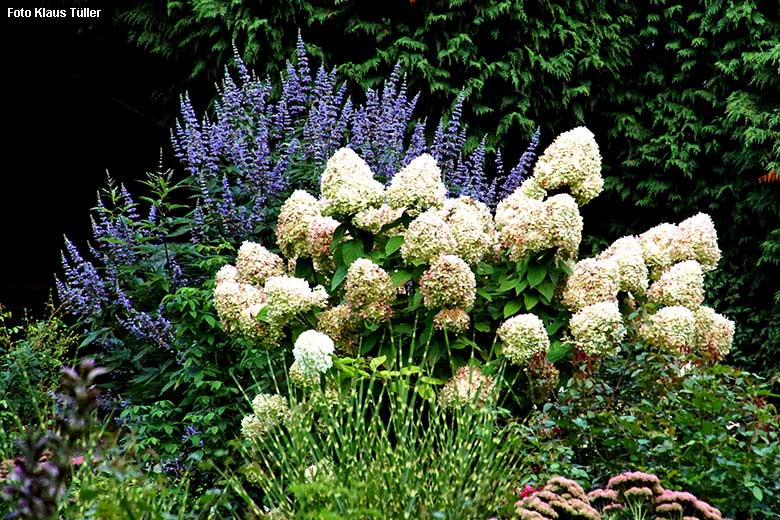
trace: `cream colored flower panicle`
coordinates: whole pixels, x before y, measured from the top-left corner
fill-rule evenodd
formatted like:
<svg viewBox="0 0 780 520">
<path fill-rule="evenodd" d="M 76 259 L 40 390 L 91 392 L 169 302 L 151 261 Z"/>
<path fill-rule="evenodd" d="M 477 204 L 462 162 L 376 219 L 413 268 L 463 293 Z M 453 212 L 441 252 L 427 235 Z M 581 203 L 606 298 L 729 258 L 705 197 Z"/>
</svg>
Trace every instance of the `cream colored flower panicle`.
<svg viewBox="0 0 780 520">
<path fill-rule="evenodd" d="M 328 215 L 338 214 L 347 215 L 352 215 L 369 207 L 381 205 L 384 198 L 384 186 L 373 178 L 373 174 L 367 163 L 352 150 L 348 148 L 340 148 L 328 161 L 321 177 L 320 185 L 323 202 L 322 213 Z"/>
<path fill-rule="evenodd" d="M 544 235 L 549 239 L 549 247 L 557 248 L 557 258 L 569 260 L 577 258 L 579 246 L 582 238 L 583 222 L 576 202 L 569 194 L 557 194 L 544 202 L 541 216 Z"/>
<path fill-rule="evenodd" d="M 260 244 L 248 241 L 245 241 L 239 249 L 236 260 L 237 281 L 262 286 L 267 278 L 271 276 L 276 276 L 284 274 L 284 263 L 281 257 L 273 253 Z"/>
<path fill-rule="evenodd" d="M 673 265 L 664 271 L 658 281 L 654 282 L 650 287 L 647 294 L 649 302 L 666 306 L 682 306 L 693 309 L 702 304 L 704 297 L 704 280 L 702 268 L 698 262 L 691 260 Z"/>
<path fill-rule="evenodd" d="M 328 309 L 320 313 L 317 317 L 318 322 L 317 329 L 331 337 L 342 352 L 352 354 L 356 344 L 356 337 L 362 328 L 362 321 L 359 316 L 357 311 L 349 303 L 344 303 Z"/>
<path fill-rule="evenodd" d="M 295 190 L 281 207 L 275 232 L 278 245 L 284 255 L 289 258 L 309 257 L 309 225 L 314 218 L 321 216 L 320 203 L 310 194 L 302 190 Z"/>
<path fill-rule="evenodd" d="M 301 373 L 305 376 L 311 376 L 317 374 L 324 373 L 333 366 L 332 356 L 335 350 L 333 340 L 327 335 L 315 330 L 307 330 L 300 334 L 295 343 L 293 351 L 293 355 Z"/>
<path fill-rule="evenodd" d="M 439 394 L 439 402 L 442 407 L 446 409 L 452 409 L 464 406 L 469 406 L 482 407 L 491 400 L 492 395 L 495 385 L 491 377 L 483 375 L 480 369 L 476 367 L 465 366 L 458 369 L 455 374 L 442 388 Z"/>
<path fill-rule="evenodd" d="M 674 224 L 663 223 L 652 228 L 641 234 L 638 238 L 642 251 L 643 256 L 650 273 L 651 279 L 658 279 L 663 271 L 674 263 L 674 244 L 678 242 L 678 229 Z"/>
<path fill-rule="evenodd" d="M 365 209 L 355 214 L 352 221 L 354 225 L 360 229 L 368 230 L 375 235 L 378 235 L 383 227 L 401 218 L 404 212 L 404 208 L 395 209 L 386 204 L 379 207 L 373 207 Z M 394 226 L 392 232 L 388 229 L 387 234 L 394 234 L 401 229 L 401 226 Z"/>
<path fill-rule="evenodd" d="M 458 246 L 451 228 L 442 218 L 438 210 L 430 209 L 415 218 L 404 233 L 404 242 L 401 248 L 401 256 L 406 263 L 429 263 L 443 254 L 453 254 Z"/>
<path fill-rule="evenodd" d="M 349 267 L 345 280 L 345 300 L 366 319 L 377 322 L 385 321 L 391 317 L 392 313 L 391 305 L 396 299 L 397 291 L 388 273 L 378 265 L 366 258 L 361 258 L 354 261 Z"/>
<path fill-rule="evenodd" d="M 655 314 L 651 315 L 648 321 L 639 328 L 639 336 L 649 344 L 662 349 L 673 351 L 680 351 L 694 346 L 696 339 L 696 320 L 691 310 L 680 305 L 660 308 Z"/>
<path fill-rule="evenodd" d="M 239 333 L 250 339 L 256 339 L 262 329 L 262 324 L 255 319 L 257 315 L 266 304 L 266 298 L 263 291 L 252 285 L 236 282 L 237 274 L 236 268 L 230 265 L 225 265 L 217 274 L 214 292 L 214 305 L 223 328 L 227 333 Z"/>
<path fill-rule="evenodd" d="M 547 353 L 550 343 L 543 321 L 533 314 L 522 314 L 513 317 L 503 323 L 497 331 L 497 336 L 503 343 L 503 352 L 509 361 L 517 365 L 525 365 L 536 355 Z"/>
<path fill-rule="evenodd" d="M 541 251 L 549 247 L 549 242 L 543 224 L 544 203 L 529 197 L 519 188 L 498 204 L 495 215 L 495 223 L 502 248 L 509 251 L 510 257 L 513 261 L 518 261 L 533 252 Z"/>
<path fill-rule="evenodd" d="M 603 188 L 603 179 L 601 175 L 601 158 L 595 137 L 591 131 L 584 127 L 579 127 L 560 134 L 538 159 L 534 169 L 534 176 L 539 187 L 546 190 L 551 190 L 564 186 L 568 186 L 572 195 L 580 205 L 587 203 L 599 194 Z"/>
<path fill-rule="evenodd" d="M 572 311 L 577 311 L 587 306 L 600 302 L 615 301 L 619 290 L 619 268 L 617 262 L 611 258 L 604 259 L 585 259 L 578 262 L 575 266 L 572 275 L 567 279 L 562 298 L 562 303 Z"/>
<path fill-rule="evenodd" d="M 340 222 L 332 218 L 318 215 L 310 220 L 307 233 L 309 254 L 312 258 L 321 260 L 330 257 L 330 245 L 332 241 L 333 235 Z"/>
<path fill-rule="evenodd" d="M 537 179 L 532 176 L 525 180 L 518 188 L 521 193 L 527 197 L 533 199 L 541 201 L 544 200 L 548 192 L 542 188 L 539 184 Z"/>
<path fill-rule="evenodd" d="M 405 208 L 409 215 L 416 215 L 430 208 L 441 208 L 445 201 L 446 193 L 446 188 L 442 180 L 441 171 L 437 165 L 435 160 L 430 154 L 423 154 L 413 160 L 406 166 L 394 175 L 386 193 L 387 202 L 393 208 Z"/>
<path fill-rule="evenodd" d="M 256 396 L 252 403 L 253 413 L 244 417 L 241 423 L 242 435 L 248 440 L 257 442 L 261 440 L 276 427 L 284 424 L 289 420 L 290 414 L 289 406 L 286 400 L 283 396 L 276 394 L 269 394 L 261 393 Z"/>
<path fill-rule="evenodd" d="M 328 299 L 328 295 L 323 287 L 318 286 L 311 290 L 308 282 L 304 279 L 287 276 L 275 276 L 267 280 L 263 291 L 266 295 L 268 308 L 267 317 L 270 322 L 279 325 L 285 324 L 297 314 L 308 311 L 314 307 L 324 307 Z"/>
<path fill-rule="evenodd" d="M 696 347 L 700 350 L 708 350 L 715 354 L 720 358 L 726 356 L 731 349 L 734 332 L 734 322 L 724 316 L 719 314 L 709 307 L 702 306 L 692 310 L 696 321 Z"/>
<path fill-rule="evenodd" d="M 485 204 L 466 196 L 455 199 L 448 199 L 445 203 L 441 213 L 443 218 L 450 226 L 457 245 L 456 254 L 471 265 L 475 265 L 492 252 L 497 239 L 497 234 L 490 211 Z"/>
<path fill-rule="evenodd" d="M 433 262 L 428 270 L 423 273 L 419 280 L 420 288 L 423 295 L 423 303 L 426 308 L 451 307 L 457 307 L 468 310 L 473 306 L 476 296 L 476 282 L 474 273 L 465 261 L 456 255 L 442 255 Z"/>
<path fill-rule="evenodd" d="M 573 315 L 570 320 L 569 325 L 574 345 L 587 354 L 597 356 L 609 356 L 617 354 L 620 349 L 620 345 L 626 334 L 626 330 L 617 303 L 613 301 L 605 301 L 596 303 L 583 308 Z"/>
<path fill-rule="evenodd" d="M 314 388 L 318 386 L 320 382 L 320 372 L 307 372 L 301 368 L 301 365 L 296 361 L 294 361 L 288 370 L 288 376 L 289 380 L 294 386 L 306 390 Z"/>
<path fill-rule="evenodd" d="M 626 236 L 617 240 L 597 257 L 598 260 L 609 259 L 614 260 L 618 268 L 619 286 L 619 290 L 629 292 L 636 296 L 645 294 L 648 286 L 648 270 L 643 257 L 642 250 L 639 240 L 633 236 Z"/>
<path fill-rule="evenodd" d="M 464 332 L 470 327 L 470 316 L 464 309 L 458 308 L 447 308 L 439 311 L 433 318 L 434 329 L 439 330 L 446 330 L 457 334 Z"/>
<path fill-rule="evenodd" d="M 673 255 L 676 261 L 695 260 L 700 263 L 704 271 L 710 271 L 715 269 L 721 257 L 721 252 L 718 246 L 717 235 L 713 222 L 709 215 L 700 213 L 685 220 L 678 225 L 678 233 L 673 248 Z"/>
</svg>

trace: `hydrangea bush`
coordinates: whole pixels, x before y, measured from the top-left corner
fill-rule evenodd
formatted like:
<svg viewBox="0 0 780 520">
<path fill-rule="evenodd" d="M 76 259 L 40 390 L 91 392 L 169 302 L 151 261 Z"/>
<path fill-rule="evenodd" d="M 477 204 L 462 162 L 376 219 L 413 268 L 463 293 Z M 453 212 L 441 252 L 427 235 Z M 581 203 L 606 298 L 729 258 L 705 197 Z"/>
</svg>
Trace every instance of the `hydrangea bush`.
<svg viewBox="0 0 780 520">
<path fill-rule="evenodd" d="M 582 127 L 561 134 L 541 155 L 530 177 L 497 204 L 495 214 L 486 203 L 464 194 L 449 194 L 444 182 L 448 174 L 431 155 L 421 154 L 392 176 L 387 187 L 376 179 L 371 167 L 350 147 L 337 150 L 326 163 L 320 182 L 319 197 L 297 190 L 283 203 L 274 237 L 285 258 L 269 253 L 265 245 L 247 241 L 240 248 L 257 252 L 221 269 L 215 286 L 215 306 L 224 328 L 245 340 L 289 356 L 290 345 L 299 371 L 313 379 L 333 366 L 350 374 L 374 360 L 389 370 L 400 366 L 420 372 L 416 390 L 430 399 L 443 382 L 441 401 L 448 402 L 470 384 L 463 379 L 504 378 L 511 400 L 503 402 L 517 413 L 550 396 L 561 378 L 593 371 L 602 359 L 617 355 L 625 342 L 639 342 L 649 348 L 718 361 L 730 350 L 734 323 L 704 305 L 703 273 L 714 268 L 720 255 L 713 223 L 705 214 L 696 215 L 678 225 L 662 224 L 636 237 L 622 237 L 595 258 L 577 259 L 583 226 L 579 208 L 601 192 L 601 159 L 593 133 Z M 284 266 L 286 275 L 264 278 L 256 274 L 276 272 Z M 469 364 L 477 370 L 460 371 Z"/>
</svg>

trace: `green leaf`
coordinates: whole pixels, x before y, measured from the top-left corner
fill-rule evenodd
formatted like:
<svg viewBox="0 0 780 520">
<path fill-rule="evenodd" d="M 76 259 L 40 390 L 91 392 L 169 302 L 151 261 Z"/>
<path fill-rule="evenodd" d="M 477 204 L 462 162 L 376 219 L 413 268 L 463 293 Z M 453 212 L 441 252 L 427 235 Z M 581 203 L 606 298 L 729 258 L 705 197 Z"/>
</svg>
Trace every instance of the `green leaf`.
<svg viewBox="0 0 780 520">
<path fill-rule="evenodd" d="M 334 290 L 339 287 L 345 278 L 348 270 L 347 266 L 341 264 L 335 272 L 332 279 L 331 286 L 331 290 Z"/>
<path fill-rule="evenodd" d="M 351 265 L 355 260 L 364 256 L 363 244 L 358 240 L 351 240 L 344 243 L 342 247 L 342 256 L 344 264 L 347 266 Z"/>
<path fill-rule="evenodd" d="M 481 275 L 488 275 L 493 273 L 494 272 L 494 268 L 490 265 L 486 263 L 482 262 L 479 262 L 476 267 L 476 274 Z"/>
<path fill-rule="evenodd" d="M 547 269 L 546 265 L 540 264 L 533 264 L 529 266 L 528 271 L 527 277 L 531 287 L 537 287 L 546 277 L 547 273 Z"/>
<path fill-rule="evenodd" d="M 395 287 L 399 287 L 403 285 L 413 278 L 410 272 L 403 270 L 398 270 L 390 273 L 390 277 Z"/>
<path fill-rule="evenodd" d="M 763 493 L 762 491 L 758 486 L 750 488 L 753 495 L 758 501 L 762 501 L 763 499 Z"/>
<path fill-rule="evenodd" d="M 555 363 L 566 357 L 570 353 L 570 348 L 559 341 L 553 341 L 550 346 L 547 353 L 547 358 L 551 363 Z"/>
<path fill-rule="evenodd" d="M 546 304 L 549 304 L 552 300 L 554 292 L 555 287 L 552 282 L 548 281 L 548 282 L 543 283 L 536 286 L 536 290 L 544 297 Z"/>
<path fill-rule="evenodd" d="M 536 295 L 530 294 L 525 294 L 524 297 L 524 302 L 526 310 L 530 311 L 530 310 L 534 308 L 538 302 L 538 298 Z"/>
<path fill-rule="evenodd" d="M 518 300 L 511 300 L 504 305 L 503 312 L 504 318 L 507 318 L 517 313 L 523 307 L 523 303 Z"/>
<path fill-rule="evenodd" d="M 486 333 L 490 332 L 491 328 L 489 322 L 486 322 L 482 321 L 480 322 L 475 322 L 474 327 L 477 331 Z"/>
<path fill-rule="evenodd" d="M 385 253 L 388 257 L 395 252 L 400 249 L 404 241 L 404 236 L 392 236 L 387 242 L 385 246 Z"/>
<path fill-rule="evenodd" d="M 386 361 L 387 357 L 384 355 L 375 358 L 370 361 L 369 365 L 372 371 L 376 371 L 376 369 Z"/>
<path fill-rule="evenodd" d="M 333 253 L 337 247 L 342 241 L 345 235 L 346 231 L 346 225 L 340 224 L 334 231 L 330 246 L 330 252 Z"/>
</svg>

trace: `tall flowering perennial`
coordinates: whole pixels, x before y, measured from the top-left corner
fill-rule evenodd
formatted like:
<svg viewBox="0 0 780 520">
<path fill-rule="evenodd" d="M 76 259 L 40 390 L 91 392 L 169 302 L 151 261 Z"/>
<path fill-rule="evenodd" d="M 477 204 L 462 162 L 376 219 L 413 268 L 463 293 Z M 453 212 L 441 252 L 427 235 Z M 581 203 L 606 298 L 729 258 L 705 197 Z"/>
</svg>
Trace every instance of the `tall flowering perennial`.
<svg viewBox="0 0 780 520">
<path fill-rule="evenodd" d="M 460 308 L 466 310 L 470 310 L 474 303 L 476 296 L 476 280 L 473 272 L 466 262 L 456 255 L 442 255 L 433 262 L 429 269 L 424 272 L 420 278 L 419 282 L 424 304 L 427 308 Z"/>
<path fill-rule="evenodd" d="M 585 204 L 597 196 L 603 190 L 603 179 L 601 175 L 601 158 L 594 134 L 584 127 L 580 127 L 560 134 L 539 158 L 534 169 L 534 177 L 539 186 L 546 190 L 552 190 L 568 185 L 572 195 L 580 205 Z"/>
<path fill-rule="evenodd" d="M 522 314 L 513 317 L 503 323 L 497 330 L 497 336 L 503 343 L 503 352 L 509 361 L 516 365 L 526 365 L 533 357 L 545 354 L 549 348 L 550 342 L 543 321 L 533 314 Z"/>
<path fill-rule="evenodd" d="M 405 208 L 408 214 L 414 216 L 430 208 L 441 208 L 445 201 L 446 193 L 446 188 L 443 183 L 441 171 L 437 165 L 435 160 L 430 154 L 423 154 L 412 161 L 394 176 L 387 190 L 387 202 L 392 209 Z"/>
<path fill-rule="evenodd" d="M 341 148 L 328 160 L 325 170 L 321 177 L 320 184 L 323 201 L 323 213 L 330 215 L 352 215 L 373 206 L 380 205 L 384 197 L 384 186 L 373 178 L 373 174 L 367 163 L 350 148 Z"/>
</svg>

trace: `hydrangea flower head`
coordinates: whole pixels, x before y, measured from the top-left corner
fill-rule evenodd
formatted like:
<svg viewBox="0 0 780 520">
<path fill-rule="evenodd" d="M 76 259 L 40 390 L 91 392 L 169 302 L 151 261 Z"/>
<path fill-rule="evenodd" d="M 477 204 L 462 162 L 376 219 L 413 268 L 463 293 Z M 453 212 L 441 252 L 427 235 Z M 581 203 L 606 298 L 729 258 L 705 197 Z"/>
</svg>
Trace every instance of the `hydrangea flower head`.
<svg viewBox="0 0 780 520">
<path fill-rule="evenodd" d="M 320 180 L 320 186 L 323 199 L 323 213 L 329 215 L 337 214 L 352 215 L 369 207 L 381 205 L 384 195 L 384 186 L 373 178 L 373 174 L 367 163 L 349 148 L 341 148 L 333 154 L 327 163 Z"/>
<path fill-rule="evenodd" d="M 443 254 L 453 254 L 457 248 L 457 243 L 451 228 L 442 218 L 438 210 L 427 210 L 413 220 L 404 234 L 404 241 L 401 247 L 401 256 L 406 263 L 429 263 Z"/>
<path fill-rule="evenodd" d="M 622 317 L 616 301 L 605 301 L 586 306 L 574 314 L 570 319 L 569 326 L 574 345 L 586 354 L 596 356 L 612 356 L 619 352 L 621 343 L 626 335 L 626 328 L 623 323 Z"/>
<path fill-rule="evenodd" d="M 495 222 L 502 248 L 509 251 L 511 260 L 518 261 L 533 252 L 542 251 L 550 247 L 543 224 L 544 202 L 529 197 L 522 192 L 521 186 L 497 205 L 495 216 Z"/>
<path fill-rule="evenodd" d="M 476 281 L 474 273 L 465 261 L 456 255 L 441 255 L 431 265 L 419 279 L 420 289 L 423 295 L 423 303 L 426 308 L 457 307 L 468 310 L 473 306 L 476 296 Z"/>
<path fill-rule="evenodd" d="M 619 290 L 629 292 L 636 296 L 645 294 L 649 283 L 648 278 L 649 273 L 643 257 L 642 250 L 639 240 L 633 236 L 626 236 L 617 240 L 596 258 L 600 260 L 610 258 L 617 263 L 619 283 Z"/>
<path fill-rule="evenodd" d="M 433 318 L 434 329 L 439 330 L 446 330 L 457 334 L 465 332 L 470 327 L 470 316 L 464 309 L 458 308 L 441 309 Z"/>
<path fill-rule="evenodd" d="M 464 406 L 472 405 L 479 408 L 484 406 L 490 399 L 495 386 L 493 380 L 490 376 L 484 376 L 479 368 L 470 366 L 465 366 L 458 369 L 455 374 L 442 388 L 439 394 L 439 402 L 442 407 L 446 409 L 452 409 Z"/>
<path fill-rule="evenodd" d="M 577 262 L 571 275 L 566 282 L 562 297 L 562 303 L 572 311 L 577 311 L 589 305 L 606 301 L 615 301 L 620 286 L 619 269 L 618 264 L 611 258 L 603 259 L 585 259 Z"/>
<path fill-rule="evenodd" d="M 393 208 L 405 208 L 408 214 L 414 216 L 430 208 L 441 208 L 444 203 L 446 195 L 446 188 L 442 180 L 441 171 L 437 165 L 435 159 L 429 154 L 422 154 L 394 175 L 386 194 L 388 205 Z"/>
<path fill-rule="evenodd" d="M 345 280 L 345 300 L 366 319 L 376 322 L 385 321 L 391 317 L 392 311 L 390 306 L 396 299 L 397 291 L 388 273 L 368 258 L 361 258 L 356 260 L 349 266 Z"/>
<path fill-rule="evenodd" d="M 356 309 L 347 303 L 343 303 L 334 307 L 328 309 L 320 313 L 317 317 L 318 323 L 316 328 L 333 339 L 336 345 L 341 351 L 353 355 L 357 344 L 357 336 L 362 327 L 362 321 Z"/>
<path fill-rule="evenodd" d="M 340 224 L 339 222 L 331 217 L 327 217 L 319 215 L 310 220 L 307 233 L 308 251 L 309 255 L 313 258 L 322 261 L 330 257 L 330 246 L 333 238 L 333 234 Z"/>
<path fill-rule="evenodd" d="M 328 299 L 328 295 L 323 287 L 318 286 L 311 290 L 308 282 L 301 278 L 286 276 L 274 276 L 267 280 L 263 291 L 266 295 L 268 310 L 267 317 L 270 322 L 281 325 L 285 324 L 297 314 L 306 312 L 315 307 L 324 307 Z"/>
<path fill-rule="evenodd" d="M 379 207 L 370 207 L 355 214 L 352 221 L 356 227 L 369 231 L 375 235 L 379 235 L 383 227 L 400 219 L 404 212 L 404 208 L 395 209 L 386 204 L 384 204 Z M 399 225 L 397 229 L 387 231 L 388 236 L 394 234 L 403 227 Z"/>
<path fill-rule="evenodd" d="M 290 418 L 290 410 L 287 401 L 283 396 L 276 394 L 270 394 L 260 393 L 252 400 L 252 407 L 253 413 L 244 417 L 241 423 L 242 435 L 250 441 L 259 441 L 268 433 L 278 426 L 283 424 Z"/>
<path fill-rule="evenodd" d="M 721 252 L 718 245 L 717 233 L 710 215 L 699 213 L 685 220 L 678 225 L 678 235 L 673 247 L 673 256 L 677 261 L 690 260 L 697 260 L 701 265 L 703 270 L 708 271 L 714 270 L 721 257 Z"/>
<path fill-rule="evenodd" d="M 638 238 L 642 251 L 645 262 L 653 279 L 657 279 L 663 271 L 674 263 L 674 245 L 679 241 L 678 236 L 679 230 L 675 225 L 667 223 L 663 223 L 652 228 L 641 234 Z"/>
<path fill-rule="evenodd" d="M 294 344 L 293 355 L 302 375 L 308 377 L 325 372 L 333 366 L 332 355 L 335 351 L 333 340 L 327 335 L 315 330 L 307 330 L 300 334 Z"/>
<path fill-rule="evenodd" d="M 734 322 L 710 308 L 705 306 L 701 306 L 693 310 L 693 312 L 696 322 L 696 337 L 695 342 L 697 349 L 714 353 L 717 358 L 725 357 L 731 349 L 735 329 Z"/>
<path fill-rule="evenodd" d="M 281 207 L 275 232 L 278 245 L 284 255 L 288 258 L 309 257 L 309 224 L 315 218 L 321 216 L 320 203 L 311 195 L 303 190 L 295 190 Z"/>
<path fill-rule="evenodd" d="M 579 127 L 560 134 L 539 158 L 534 168 L 534 177 L 541 188 L 547 190 L 552 190 L 564 186 L 568 186 L 572 195 L 580 205 L 587 203 L 598 195 L 603 190 L 603 179 L 601 175 L 601 156 L 593 133 L 585 127 Z"/>
<path fill-rule="evenodd" d="M 514 365 L 525 365 L 536 355 L 546 353 L 551 344 L 542 320 L 533 314 L 520 314 L 505 321 L 497 330 L 497 336 L 503 343 L 503 353 Z"/>
<path fill-rule="evenodd" d="M 700 264 L 692 259 L 674 265 L 664 271 L 658 280 L 651 285 L 647 293 L 649 301 L 656 304 L 668 306 L 682 306 L 694 309 L 702 303 L 704 298 L 704 281 L 703 272 Z"/>
<path fill-rule="evenodd" d="M 696 335 L 696 320 L 691 310 L 681 306 L 670 306 L 661 308 L 649 318 L 648 322 L 642 325 L 639 330 L 639 336 L 649 344 L 662 349 L 673 351 L 682 351 L 695 345 Z"/>
<path fill-rule="evenodd" d="M 543 233 L 549 241 L 549 247 L 557 248 L 557 256 L 562 259 L 576 259 L 580 243 L 582 238 L 583 222 L 578 206 L 574 199 L 569 194 L 559 194 L 549 198 L 543 204 L 541 222 Z"/>
<path fill-rule="evenodd" d="M 267 278 L 271 276 L 276 276 L 284 274 L 284 263 L 281 257 L 273 253 L 260 244 L 249 241 L 245 241 L 239 249 L 236 260 L 237 281 L 262 286 Z"/>
<path fill-rule="evenodd" d="M 485 204 L 466 196 L 453 199 L 448 199 L 445 203 L 441 213 L 443 218 L 449 225 L 456 242 L 456 254 L 471 265 L 475 265 L 491 252 L 497 239 L 497 235 L 490 211 Z"/>
</svg>

